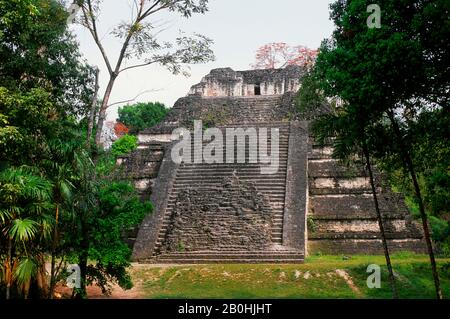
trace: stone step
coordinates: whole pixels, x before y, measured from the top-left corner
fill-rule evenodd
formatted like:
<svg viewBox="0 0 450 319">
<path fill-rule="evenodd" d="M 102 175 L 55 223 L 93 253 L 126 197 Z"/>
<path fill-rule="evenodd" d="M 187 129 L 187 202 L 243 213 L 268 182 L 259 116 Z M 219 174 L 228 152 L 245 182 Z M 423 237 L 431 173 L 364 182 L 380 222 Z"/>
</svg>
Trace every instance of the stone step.
<svg viewBox="0 0 450 319">
<path fill-rule="evenodd" d="M 207 173 L 216 173 L 224 175 L 229 174 L 229 175 L 236 174 L 238 177 L 242 175 L 252 176 L 274 177 L 272 176 L 278 177 L 285 176 L 287 172 L 287 167 L 286 163 L 280 163 L 276 170 L 271 174 L 263 174 L 264 172 L 263 168 L 267 168 L 270 167 L 266 165 L 262 166 L 258 166 L 246 167 L 241 164 L 218 164 L 221 166 L 213 167 L 210 166 L 214 164 L 194 164 L 198 166 L 194 166 L 193 164 L 183 164 L 177 172 L 177 176 L 198 174 Z"/>
<path fill-rule="evenodd" d="M 154 251 L 157 252 L 159 252 L 162 244 L 164 240 L 164 237 L 158 237 L 156 242 Z M 272 238 L 272 242 L 277 245 L 282 245 L 282 238 Z M 227 246 L 222 248 L 225 250 L 232 250 L 233 248 L 229 246 Z M 236 251 L 242 251 L 242 247 L 240 246 L 235 248 Z M 205 248 L 207 245 L 207 243 L 205 243 Z M 219 246 L 218 248 L 220 248 Z"/>
<path fill-rule="evenodd" d="M 227 177 L 232 177 L 234 172 L 228 171 L 222 171 L 218 172 L 213 170 L 204 170 L 202 171 L 179 171 L 176 178 L 180 180 L 192 178 L 198 179 L 200 175 L 200 177 L 211 177 L 213 176 L 217 178 L 220 177 L 222 178 Z M 241 179 L 252 179 L 256 176 L 261 176 L 260 172 L 237 172 L 236 175 Z M 269 175 L 271 179 L 286 179 L 286 172 L 278 172 L 278 173 Z M 268 175 L 263 175 L 266 176 Z"/>
<path fill-rule="evenodd" d="M 231 218 L 227 218 L 226 216 L 216 216 L 210 220 L 216 223 L 226 223 L 235 220 Z M 163 218 L 161 226 L 160 231 L 165 231 L 171 223 L 171 220 L 168 218 Z M 282 235 L 281 231 L 279 230 L 283 228 L 283 224 L 279 222 L 275 223 L 272 224 L 272 230 L 276 230 L 278 233 L 274 235 Z"/>
<path fill-rule="evenodd" d="M 254 145 L 247 142 L 245 144 L 237 143 L 231 144 L 235 151 L 237 149 L 246 150 L 247 152 L 252 148 L 249 146 L 255 146 L 257 152 L 259 153 L 259 144 Z M 286 138 L 280 137 L 278 141 L 278 145 L 279 147 L 278 149 L 280 153 L 288 150 L 289 146 L 289 140 Z M 216 148 L 217 151 L 226 152 L 227 150 L 227 144 L 225 140 L 223 142 L 223 148 Z M 268 138 L 267 143 L 267 151 L 270 152 L 271 150 L 271 139 Z M 203 148 L 211 143 L 210 141 L 204 141 L 203 140 L 202 145 Z M 191 141 L 192 151 L 196 145 L 194 141 L 194 140 Z"/>
<path fill-rule="evenodd" d="M 220 214 L 208 214 L 204 216 L 206 216 L 216 223 L 227 222 L 232 222 L 236 221 L 232 214 L 229 214 L 221 212 Z M 272 219 L 272 227 L 274 228 L 282 227 L 283 217 L 283 215 L 280 211 L 274 219 Z M 170 217 L 163 216 L 165 217 L 161 219 L 162 222 L 161 227 L 167 227 L 171 222 Z M 169 213 L 173 212 L 171 207 L 167 209 L 168 213 Z"/>
<path fill-rule="evenodd" d="M 267 167 L 267 164 L 245 163 L 212 163 L 208 164 L 204 163 L 183 163 L 179 168 L 178 173 L 181 173 L 188 174 L 186 173 L 204 172 L 232 173 L 235 172 L 238 174 L 256 174 L 261 175 L 261 167 Z M 279 174 L 285 173 L 287 162 L 283 162 L 279 161 Z"/>
<path fill-rule="evenodd" d="M 278 218 L 283 218 L 284 212 L 284 207 L 274 207 L 270 205 L 271 210 L 273 215 L 272 221 L 274 222 L 275 221 L 279 222 Z M 232 208 L 223 207 L 219 207 L 218 212 L 212 215 L 215 216 L 229 216 L 236 213 L 235 212 Z M 167 204 L 167 211 L 168 212 L 172 213 L 175 206 L 175 201 L 173 201 Z M 163 220 L 168 220 L 169 218 L 169 214 L 166 216 L 164 216 Z M 209 213 L 208 215 L 209 217 L 213 214 Z"/>
<path fill-rule="evenodd" d="M 216 169 L 238 169 L 236 170 L 245 169 L 260 169 L 262 165 L 266 166 L 268 164 L 254 163 L 238 163 L 235 162 L 231 163 L 212 163 L 208 164 L 204 163 L 182 163 L 179 168 L 181 170 L 188 169 L 199 169 L 203 168 Z M 287 166 L 287 163 L 284 161 L 280 161 L 279 166 L 279 168 L 284 168 L 284 170 Z"/>
<path fill-rule="evenodd" d="M 217 164 L 232 164 L 236 163 L 241 164 L 260 164 L 258 165 L 265 164 L 260 161 L 259 150 L 250 157 L 248 152 L 243 152 L 243 157 L 239 158 L 239 153 L 235 151 L 232 153 L 234 157 L 229 160 L 228 161 L 227 156 L 231 156 L 229 152 L 225 151 L 219 151 L 213 154 L 213 156 L 217 156 L 219 159 L 212 158 L 210 163 L 206 162 L 206 160 L 200 156 L 197 158 L 194 153 L 194 149 L 192 149 L 191 157 L 183 158 L 184 162 L 190 163 L 210 165 L 213 164 L 212 161 L 221 161 Z M 269 147 L 268 152 L 267 152 L 271 158 L 278 159 L 280 162 L 288 160 L 288 156 L 287 151 L 282 151 L 284 150 L 279 149 L 278 156 L 275 155 L 276 153 L 272 156 L 271 152 Z"/>
<path fill-rule="evenodd" d="M 269 202 L 269 206 L 271 202 L 277 202 L 281 203 L 284 202 L 285 198 L 285 194 L 279 193 L 281 194 L 270 194 L 262 193 L 265 195 Z M 177 200 L 178 197 L 178 193 L 172 193 L 169 197 L 169 201 L 172 200 Z"/>
<path fill-rule="evenodd" d="M 174 184 L 172 189 L 177 189 L 181 187 L 185 188 L 186 187 L 205 190 L 206 186 L 211 187 L 218 187 L 222 186 L 222 182 L 217 180 L 201 178 L 197 179 L 192 178 L 190 179 L 177 180 Z M 261 191 L 266 190 L 271 190 L 280 191 L 284 192 L 285 188 L 285 181 L 282 179 L 275 179 L 271 180 L 267 179 L 242 179 L 243 182 L 251 182 L 257 189 Z"/>
<path fill-rule="evenodd" d="M 178 179 L 174 182 L 174 186 L 192 186 L 196 185 L 201 187 L 203 185 L 213 186 L 215 185 L 219 186 L 223 186 L 223 180 L 218 178 L 210 177 L 200 176 L 196 178 Z M 278 186 L 283 187 L 286 183 L 285 178 L 269 178 L 261 176 L 256 176 L 252 178 L 240 178 L 244 182 L 250 182 L 254 184 L 258 188 L 262 188 L 265 186 Z M 319 190 L 321 189 L 313 189 L 315 190 Z M 346 188 L 342 190 L 347 190 Z M 327 189 L 322 189 L 323 190 Z"/>
<path fill-rule="evenodd" d="M 273 212 L 277 213 L 278 212 L 282 213 L 284 210 L 285 205 L 284 200 L 281 200 L 277 201 L 269 201 L 268 205 L 270 206 L 273 211 Z M 169 198 L 167 202 L 167 207 L 169 208 L 173 207 L 176 202 L 177 198 L 176 195 L 175 197 Z M 225 212 L 228 206 L 228 202 L 226 203 L 220 203 L 219 208 Z"/>
<path fill-rule="evenodd" d="M 286 175 L 287 163 L 280 162 L 278 167 L 278 171 L 273 174 L 262 174 L 262 168 L 268 166 L 266 165 L 263 166 L 259 165 L 257 166 L 252 164 L 247 167 L 243 164 L 188 164 L 184 163 L 178 170 L 177 175 L 182 174 L 189 174 L 215 172 L 217 173 L 230 174 L 236 173 L 238 176 L 246 174 L 248 175 L 252 175 L 275 176 L 279 175 L 281 176 Z M 214 167 L 212 165 L 218 165 Z"/>
<path fill-rule="evenodd" d="M 242 164 L 265 165 L 262 161 L 262 157 L 260 155 L 259 150 L 253 153 L 246 152 L 242 151 L 238 152 L 222 151 L 217 151 L 211 155 L 212 157 L 207 162 L 207 158 L 199 156 L 199 157 L 196 156 L 193 148 L 191 151 L 191 157 L 183 158 L 185 164 L 191 164 L 211 165 Z M 273 159 L 273 160 L 277 159 L 280 163 L 288 160 L 288 152 L 278 148 L 278 153 L 272 153 L 269 146 L 267 152 L 263 152 L 270 157 L 269 160 Z M 242 155 L 239 153 L 242 152 Z"/>
<path fill-rule="evenodd" d="M 195 190 L 199 192 L 203 192 L 206 196 L 214 187 L 214 189 L 218 187 L 218 184 L 213 184 L 201 183 L 202 187 L 195 187 L 196 184 L 188 183 L 186 184 L 177 184 L 173 186 L 172 191 L 174 193 L 169 196 L 169 199 L 176 199 L 179 193 L 185 191 L 183 190 L 191 189 Z M 281 188 L 277 188 L 273 187 L 270 190 L 270 187 L 263 188 L 256 185 L 258 192 L 265 196 L 269 201 L 269 205 L 271 201 L 280 201 L 280 202 L 285 200 L 285 190 Z"/>
<path fill-rule="evenodd" d="M 281 236 L 277 234 L 272 234 L 272 242 L 276 244 L 282 244 L 282 236 Z M 165 238 L 165 234 L 160 233 L 157 238 L 157 243 L 156 247 L 158 247 L 159 248 L 162 244 Z M 224 236 L 228 235 L 226 234 L 228 233 L 223 233 Z M 208 243 L 204 243 L 206 247 Z"/>
<path fill-rule="evenodd" d="M 314 188 L 310 188 L 309 192 L 311 196 L 312 195 L 368 195 L 372 194 L 370 189 L 369 188 L 357 189 L 335 188 L 331 188 L 327 189 L 321 188 L 320 189 Z"/>
</svg>

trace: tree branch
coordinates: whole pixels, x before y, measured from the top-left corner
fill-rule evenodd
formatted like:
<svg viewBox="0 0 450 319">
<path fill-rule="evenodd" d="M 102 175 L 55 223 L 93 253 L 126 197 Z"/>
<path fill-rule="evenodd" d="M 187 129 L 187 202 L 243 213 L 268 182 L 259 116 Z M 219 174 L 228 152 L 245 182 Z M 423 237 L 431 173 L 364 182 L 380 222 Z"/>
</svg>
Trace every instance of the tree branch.
<svg viewBox="0 0 450 319">
<path fill-rule="evenodd" d="M 132 99 L 122 101 L 113 103 L 113 104 L 108 105 L 108 107 L 115 106 L 115 105 L 127 103 L 135 101 L 138 98 L 143 95 L 148 93 L 152 93 L 157 92 L 163 90 L 161 89 L 155 89 L 151 90 L 147 90 L 140 93 Z"/>
<path fill-rule="evenodd" d="M 92 6 L 91 0 L 87 0 L 88 9 L 83 4 L 82 9 L 86 26 L 91 33 L 93 37 L 95 42 L 99 49 L 101 53 L 108 70 L 110 74 L 110 76 L 113 72 L 110 61 L 102 44 L 99 37 L 96 23 Z"/>
<path fill-rule="evenodd" d="M 119 73 L 121 73 L 125 71 L 129 70 L 146 66 L 162 61 L 162 59 L 159 59 L 151 61 L 144 63 L 135 65 L 128 67 L 126 67 L 119 71 Z"/>
<path fill-rule="evenodd" d="M 141 21 L 150 15 L 160 10 L 161 10 L 162 7 L 161 7 L 153 12 L 151 11 L 162 2 L 160 1 L 162 0 L 158 0 L 147 10 L 138 18 L 138 22 Z"/>
</svg>

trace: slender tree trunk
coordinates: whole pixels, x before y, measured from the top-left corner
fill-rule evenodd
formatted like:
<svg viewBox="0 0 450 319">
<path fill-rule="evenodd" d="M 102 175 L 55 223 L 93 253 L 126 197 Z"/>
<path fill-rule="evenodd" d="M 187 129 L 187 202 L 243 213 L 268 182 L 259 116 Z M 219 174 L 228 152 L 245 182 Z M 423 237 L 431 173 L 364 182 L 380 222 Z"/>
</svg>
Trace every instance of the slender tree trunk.
<svg viewBox="0 0 450 319">
<path fill-rule="evenodd" d="M 388 247 L 386 237 L 383 221 L 382 215 L 379 206 L 377 191 L 375 186 L 374 177 L 370 160 L 370 156 L 367 144 L 364 141 L 363 150 L 369 173 L 371 187 L 373 195 L 375 208 L 376 212 L 381 235 L 383 248 L 387 266 L 389 274 L 389 278 L 392 290 L 393 299 L 398 299 L 398 294 L 394 275 L 392 266 Z"/>
<path fill-rule="evenodd" d="M 82 238 L 80 244 L 79 264 L 80 270 L 80 287 L 75 295 L 75 299 L 83 299 L 87 298 L 86 283 L 87 274 L 88 258 L 89 242 L 86 225 L 82 221 L 81 228 Z"/>
<path fill-rule="evenodd" d="M 58 239 L 58 231 L 59 209 L 59 205 L 56 205 L 55 220 L 55 227 L 53 235 L 52 251 L 51 260 L 50 289 L 48 298 L 53 300 L 54 291 L 56 283 L 56 273 L 55 269 L 56 259 L 56 251 Z"/>
<path fill-rule="evenodd" d="M 117 78 L 117 73 L 111 75 L 108 85 L 105 92 L 101 106 L 99 112 L 99 117 L 97 123 L 97 130 L 95 140 L 96 145 L 99 147 L 103 147 L 103 143 L 102 143 L 101 139 L 104 123 L 106 118 L 106 114 L 109 102 L 110 97 L 116 80 Z"/>
<path fill-rule="evenodd" d="M 91 139 L 93 131 L 95 118 L 97 103 L 99 87 L 99 69 L 96 69 L 95 78 L 95 89 L 94 94 L 92 98 L 91 107 L 88 121 L 87 138 L 87 146 L 90 147 L 91 143 Z"/>
<path fill-rule="evenodd" d="M 8 241 L 8 249 L 7 266 L 9 270 L 9 274 L 8 272 L 6 278 L 7 279 L 6 288 L 6 298 L 8 301 L 11 297 L 11 293 L 12 275 L 12 240 L 9 236 Z"/>
<path fill-rule="evenodd" d="M 413 163 L 409 153 L 407 150 L 403 140 L 403 137 L 401 133 L 400 128 L 395 118 L 393 111 L 389 109 L 388 115 L 395 133 L 397 137 L 404 163 L 410 174 L 412 180 L 419 206 L 420 213 L 422 221 L 424 231 L 424 235 L 426 242 L 431 265 L 433 277 L 435 285 L 436 295 L 437 299 L 442 299 L 442 293 L 440 285 L 440 281 L 435 258 L 429 229 L 428 224 L 428 218 L 424 206 L 419 184 Z"/>
</svg>

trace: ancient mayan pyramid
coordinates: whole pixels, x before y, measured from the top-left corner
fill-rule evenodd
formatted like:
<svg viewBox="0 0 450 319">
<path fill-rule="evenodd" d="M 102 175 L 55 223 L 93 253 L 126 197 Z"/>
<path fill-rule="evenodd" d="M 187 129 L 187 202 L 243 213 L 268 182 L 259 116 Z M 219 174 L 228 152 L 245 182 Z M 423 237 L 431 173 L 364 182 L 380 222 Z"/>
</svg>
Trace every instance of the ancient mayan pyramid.
<svg viewBox="0 0 450 319">
<path fill-rule="evenodd" d="M 168 117 L 160 124 L 139 134 L 139 149 L 129 156 L 120 159 L 127 177 L 132 178 L 142 197 L 154 201 L 154 211 L 135 232 L 128 234 L 130 244 L 134 245 L 134 259 L 143 262 L 174 263 L 293 263 L 302 262 L 307 254 L 368 254 L 383 253 L 367 172 L 358 163 L 349 168 L 331 158 L 332 146 L 317 145 L 310 135 L 309 122 L 297 114 L 293 100 L 304 72 L 299 66 L 276 70 L 259 70 L 236 72 L 229 68 L 212 70 L 199 84 L 193 86 L 188 96 L 178 100 Z M 261 163 L 174 163 L 170 153 L 177 141 L 172 138 L 173 130 L 180 127 L 192 129 L 194 120 L 201 120 L 209 127 L 215 127 L 224 132 L 229 128 L 253 129 L 257 131 L 277 129 L 279 137 L 279 167 L 275 174 L 261 174 Z M 383 177 L 377 174 L 377 185 L 389 246 L 392 251 L 405 250 L 423 252 L 425 247 L 420 227 L 411 217 L 400 194 L 393 193 L 383 182 Z M 243 143 L 250 150 L 249 141 Z M 225 153 L 225 146 L 217 152 Z"/>
</svg>

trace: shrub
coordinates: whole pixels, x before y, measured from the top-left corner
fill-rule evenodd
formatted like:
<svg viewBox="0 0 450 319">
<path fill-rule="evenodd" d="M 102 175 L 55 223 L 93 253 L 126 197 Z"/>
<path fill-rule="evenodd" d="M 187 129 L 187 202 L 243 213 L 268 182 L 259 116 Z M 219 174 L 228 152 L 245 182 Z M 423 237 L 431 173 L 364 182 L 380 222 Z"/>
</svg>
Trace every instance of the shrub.
<svg viewBox="0 0 450 319">
<path fill-rule="evenodd" d="M 138 144 L 138 140 L 136 136 L 128 135 L 124 135 L 124 136 L 115 142 L 113 143 L 111 151 L 112 154 L 117 157 L 131 152 L 136 149 Z"/>
</svg>

